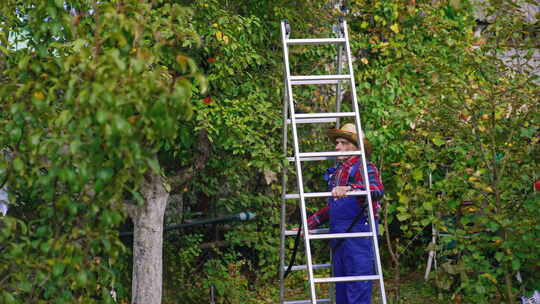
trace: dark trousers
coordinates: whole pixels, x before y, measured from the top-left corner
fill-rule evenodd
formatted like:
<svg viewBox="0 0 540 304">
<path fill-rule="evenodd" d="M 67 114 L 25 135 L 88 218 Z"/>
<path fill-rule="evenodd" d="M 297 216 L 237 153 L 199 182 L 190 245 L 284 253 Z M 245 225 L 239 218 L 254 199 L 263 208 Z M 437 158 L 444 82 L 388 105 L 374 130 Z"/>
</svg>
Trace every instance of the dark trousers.
<svg viewBox="0 0 540 304">
<path fill-rule="evenodd" d="M 331 241 L 333 246 L 339 245 L 333 252 L 333 260 L 332 258 L 334 277 L 345 276 L 362 276 L 374 274 L 374 259 L 371 238 L 346 238 L 340 243 L 336 240 Z M 356 281 L 354 282 L 344 282 L 336 283 L 336 304 L 371 304 L 372 281 Z M 370 231 L 370 227 L 366 218 L 362 218 L 355 226 L 351 232 L 366 232 Z"/>
</svg>

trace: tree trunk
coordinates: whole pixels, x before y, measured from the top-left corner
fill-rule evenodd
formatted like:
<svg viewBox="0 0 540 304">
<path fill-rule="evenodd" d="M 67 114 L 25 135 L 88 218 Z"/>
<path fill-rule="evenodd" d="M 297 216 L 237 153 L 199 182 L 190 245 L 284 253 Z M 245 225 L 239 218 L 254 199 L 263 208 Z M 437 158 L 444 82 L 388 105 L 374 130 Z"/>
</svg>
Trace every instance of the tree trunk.
<svg viewBox="0 0 540 304">
<path fill-rule="evenodd" d="M 141 193 L 144 200 L 144 205 L 138 206 L 131 204 L 125 205 L 134 225 L 133 246 L 132 300 L 131 304 L 161 304 L 162 296 L 163 237 L 164 215 L 170 195 L 165 186 L 165 181 L 160 175 L 149 171 L 141 188 Z M 197 154 L 191 166 L 181 169 L 176 176 L 168 177 L 167 181 L 172 189 L 179 189 L 194 176 L 195 172 L 199 172 L 204 169 L 210 156 L 211 146 L 206 130 L 202 129 L 199 133 L 197 141 Z"/>
<path fill-rule="evenodd" d="M 163 179 L 159 175 L 152 172 L 148 174 L 147 178 L 141 191 L 145 202 L 144 206 L 137 206 L 130 208 L 129 213 L 133 221 L 134 227 L 132 290 L 132 304 L 160 304 L 162 299 L 162 263 L 163 227 L 164 215 L 169 195 L 165 188 Z"/>
</svg>

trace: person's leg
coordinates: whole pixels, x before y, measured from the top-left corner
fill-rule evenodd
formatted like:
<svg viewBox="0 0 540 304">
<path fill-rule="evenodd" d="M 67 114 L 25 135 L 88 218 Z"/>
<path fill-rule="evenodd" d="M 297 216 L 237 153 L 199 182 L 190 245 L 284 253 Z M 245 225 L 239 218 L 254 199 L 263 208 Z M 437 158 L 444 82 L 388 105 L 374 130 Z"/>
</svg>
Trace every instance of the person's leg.
<svg viewBox="0 0 540 304">
<path fill-rule="evenodd" d="M 341 247 L 333 252 L 332 260 L 333 272 L 333 277 L 346 276 L 346 270 L 344 266 L 343 259 L 344 252 Z M 349 304 L 347 298 L 346 287 L 346 283 L 335 283 L 335 290 L 336 304 Z"/>
<path fill-rule="evenodd" d="M 345 272 L 345 276 L 359 276 L 374 275 L 374 259 L 372 247 L 372 240 L 369 238 L 352 238 L 347 240 L 343 243 L 345 252 L 343 257 L 343 261 Z M 357 281 L 346 283 L 346 293 L 348 304 L 370 304 L 371 302 L 372 287 L 373 283 L 372 281 Z M 367 221 L 360 221 L 359 226 L 355 227 L 355 232 L 362 232 L 369 231 L 369 225 L 365 225 Z"/>
</svg>

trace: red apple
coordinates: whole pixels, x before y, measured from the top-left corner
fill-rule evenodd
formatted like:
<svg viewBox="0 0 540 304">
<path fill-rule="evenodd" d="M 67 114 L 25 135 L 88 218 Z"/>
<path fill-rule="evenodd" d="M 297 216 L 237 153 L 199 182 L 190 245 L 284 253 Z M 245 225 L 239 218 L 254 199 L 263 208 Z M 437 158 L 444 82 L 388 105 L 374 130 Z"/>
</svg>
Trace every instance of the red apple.
<svg viewBox="0 0 540 304">
<path fill-rule="evenodd" d="M 204 103 L 208 105 L 212 103 L 212 98 L 209 96 L 208 96 L 204 98 L 203 101 Z"/>
<path fill-rule="evenodd" d="M 540 191 L 540 180 L 538 180 L 534 185 L 535 189 L 538 191 Z"/>
</svg>

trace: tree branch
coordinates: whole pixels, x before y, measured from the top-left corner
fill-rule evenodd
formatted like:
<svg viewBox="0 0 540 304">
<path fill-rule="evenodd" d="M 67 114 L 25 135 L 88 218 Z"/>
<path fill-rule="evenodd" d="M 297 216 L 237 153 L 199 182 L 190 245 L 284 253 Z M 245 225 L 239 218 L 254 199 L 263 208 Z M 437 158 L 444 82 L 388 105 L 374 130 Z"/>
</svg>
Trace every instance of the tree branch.
<svg viewBox="0 0 540 304">
<path fill-rule="evenodd" d="M 206 129 L 201 129 L 199 133 L 196 144 L 196 155 L 193 161 L 192 166 L 183 168 L 176 175 L 168 177 L 168 181 L 172 189 L 177 189 L 184 185 L 191 179 L 199 172 L 205 168 L 207 164 L 210 157 L 211 151 L 211 143 L 208 137 L 208 133 Z"/>
</svg>

